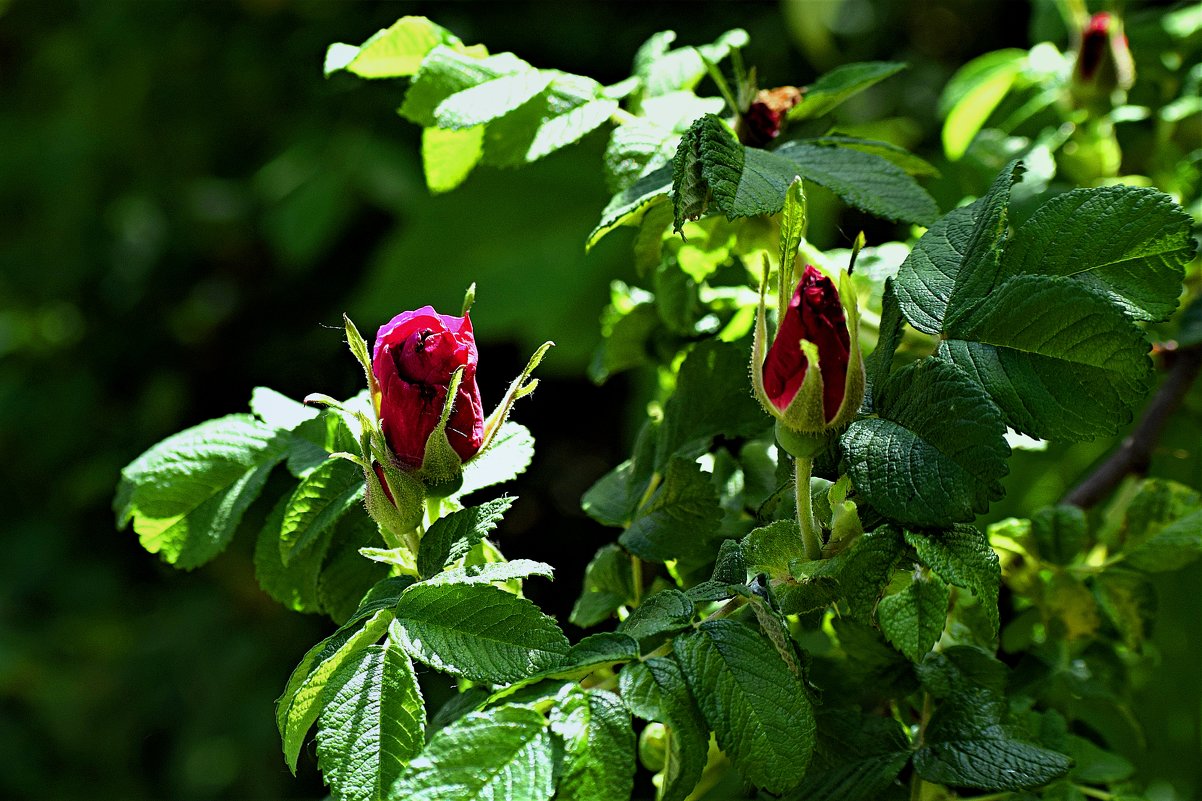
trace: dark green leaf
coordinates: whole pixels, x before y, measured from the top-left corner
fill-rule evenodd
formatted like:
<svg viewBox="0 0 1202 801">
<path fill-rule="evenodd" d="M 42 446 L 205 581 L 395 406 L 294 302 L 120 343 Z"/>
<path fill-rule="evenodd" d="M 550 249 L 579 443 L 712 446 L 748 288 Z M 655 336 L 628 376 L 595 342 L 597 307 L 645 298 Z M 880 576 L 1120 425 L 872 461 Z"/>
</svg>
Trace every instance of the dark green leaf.
<svg viewBox="0 0 1202 801">
<path fill-rule="evenodd" d="M 1046 506 L 1031 515 L 1031 534 L 1035 542 L 1038 556 L 1045 561 L 1065 566 L 1084 553 L 1089 543 L 1088 525 L 1084 511 L 1080 507 L 1069 505 Z"/>
<path fill-rule="evenodd" d="M 681 560 L 695 564 L 704 563 L 713 557 L 714 545 L 709 539 L 716 533 L 722 514 L 713 484 L 695 461 L 685 458 L 675 458 L 668 465 L 662 482 L 645 505 L 640 508 L 630 526 L 618 540 L 625 549 L 644 559 L 658 562 Z"/>
<path fill-rule="evenodd" d="M 937 574 L 917 570 L 910 584 L 900 592 L 882 597 L 877 608 L 877 617 L 880 627 L 886 638 L 910 660 L 916 662 L 928 653 L 941 636 L 946 622 L 949 597 L 948 587 Z"/>
<path fill-rule="evenodd" d="M 999 627 L 998 599 L 1001 577 L 999 559 L 989 543 L 988 537 L 973 526 L 957 525 L 949 529 L 938 531 L 905 531 L 905 540 L 916 552 L 920 560 L 950 584 L 970 590 L 979 599 L 995 635 Z"/>
<path fill-rule="evenodd" d="M 586 248 L 590 249 L 604 236 L 619 226 L 637 224 L 653 204 L 666 202 L 673 185 L 671 168 L 666 165 L 643 176 L 625 189 L 614 195 L 603 211 L 599 222 L 586 239 Z"/>
<path fill-rule="evenodd" d="M 376 801 L 387 797 L 389 789 L 408 763 L 423 748 L 425 717 L 424 702 L 409 658 L 392 643 L 385 646 L 369 646 L 343 663 L 331 677 L 324 694 L 324 706 L 318 719 L 317 744 L 318 767 L 340 801 Z"/>
<path fill-rule="evenodd" d="M 747 780 L 772 792 L 781 793 L 799 784 L 804 776 L 815 744 L 815 725 L 812 707 L 799 678 L 793 674 L 768 641 L 744 624 L 716 618 L 703 623 L 695 634 L 676 639 L 675 648 L 685 677 L 709 725 L 714 729 L 719 745 Z"/>
<path fill-rule="evenodd" d="M 1004 440 L 1005 429 L 1000 412 L 984 391 L 953 365 L 928 357 L 898 370 L 877 391 L 873 406 L 879 417 L 854 422 L 842 438 L 848 471 L 856 488 L 872 506 L 889 518 L 914 526 L 941 526 L 950 522 L 969 521 L 1004 493 L 999 479 L 1006 474 L 1009 449 Z"/>
<path fill-rule="evenodd" d="M 675 392 L 664 405 L 664 418 L 659 433 L 655 462 L 658 469 L 663 470 L 674 455 L 695 457 L 705 452 L 714 436 L 747 437 L 758 433 L 768 427 L 767 418 L 750 393 L 747 383 L 747 348 L 712 340 L 698 344 L 688 355 L 678 373 Z"/>
<path fill-rule="evenodd" d="M 271 597 L 291 610 L 301 612 L 318 612 L 322 610 L 318 592 L 319 577 L 334 530 L 329 528 L 314 545 L 286 564 L 282 561 L 280 551 L 280 532 L 289 498 L 286 494 L 280 498 L 268 516 L 257 537 L 254 555 L 255 576 L 261 588 Z"/>
<path fill-rule="evenodd" d="M 1153 572 L 1176 570 L 1192 562 L 1202 554 L 1202 508 L 1158 528 L 1149 536 L 1128 542 L 1123 554 L 1126 564 L 1141 570 Z"/>
<path fill-rule="evenodd" d="M 927 781 L 939 784 L 971 787 L 988 791 L 1019 790 L 1043 785 L 1067 773 L 1072 764 L 1070 757 L 1015 738 L 1001 725 L 999 714 L 1002 704 L 985 690 L 976 690 L 963 693 L 939 706 L 926 729 L 923 743 L 914 756 L 914 768 Z"/>
<path fill-rule="evenodd" d="M 609 618 L 619 607 L 628 604 L 633 593 L 633 582 L 631 571 L 630 556 L 617 545 L 611 544 L 600 549 L 587 567 L 581 595 L 574 606 L 569 619 L 572 624 L 585 628 L 594 626 Z"/>
<path fill-rule="evenodd" d="M 690 627 L 695 609 L 693 602 L 677 589 L 667 589 L 649 596 L 619 625 L 618 632 L 625 634 L 644 644 L 644 651 L 652 650 L 645 641 L 661 641 L 664 635 L 676 633 Z"/>
<path fill-rule="evenodd" d="M 331 527 L 348 511 L 362 500 L 365 484 L 362 468 L 347 460 L 331 458 L 307 475 L 288 499 L 279 532 L 278 546 L 283 564 L 288 565 L 292 559 L 303 553 L 317 542 L 326 540 Z"/>
<path fill-rule="evenodd" d="M 309 650 L 289 678 L 285 690 L 276 703 L 276 722 L 281 735 L 286 762 L 293 771 L 306 733 L 319 716 L 321 699 L 332 675 L 343 663 L 368 646 L 374 644 L 387 629 L 394 616 L 394 610 L 403 590 L 412 583 L 412 577 L 397 577 L 383 580 L 369 592 L 354 615 L 332 635 Z"/>
<path fill-rule="evenodd" d="M 689 690 L 676 659 L 657 657 L 625 666 L 619 674 L 621 697 L 629 709 L 638 717 L 666 724 L 669 728 L 668 756 L 659 801 L 685 801 L 702 776 L 707 760 L 709 741 L 709 730 Z"/>
<path fill-rule="evenodd" d="M 842 65 L 822 75 L 805 89 L 802 102 L 789 111 L 788 116 L 790 120 L 812 119 L 825 115 L 849 98 L 906 68 L 905 64 L 894 62 L 861 62 Z"/>
<path fill-rule="evenodd" d="M 893 569 L 901 553 L 901 536 L 893 526 L 883 526 L 859 537 L 851 549 L 833 561 L 837 566 L 837 578 L 842 597 L 846 600 L 853 618 L 867 620 L 871 615 L 885 587 L 891 579 Z"/>
<path fill-rule="evenodd" d="M 366 558 L 358 552 L 360 548 L 372 546 L 381 542 L 377 524 L 365 513 L 352 510 L 336 526 L 327 561 L 318 579 L 318 596 L 322 608 L 336 623 L 341 624 L 351 617 L 366 593 L 389 575 L 389 566 Z"/>
<path fill-rule="evenodd" d="M 1101 610 L 1111 622 L 1127 646 L 1138 651 L 1151 634 L 1157 603 L 1155 589 L 1147 576 L 1137 572 L 1112 568 L 1094 577 L 1092 583 L 1095 597 Z"/>
<path fill-rule="evenodd" d="M 841 709 L 820 714 L 817 721 L 818 749 L 803 782 L 797 790 L 786 796 L 787 801 L 875 801 L 891 786 L 910 757 L 909 743 L 900 725 L 890 718 L 860 714 L 852 710 Z"/>
<path fill-rule="evenodd" d="M 1047 201 L 1017 231 L 1005 251 L 1002 267 L 1004 274 L 1043 274 L 1069 277 L 1103 293 L 1134 319 L 1155 321 L 1167 319 L 1177 306 L 1185 264 L 1193 257 L 1196 247 L 1191 235 L 1192 219 L 1170 196 L 1151 188 L 1120 185 L 1068 191 Z"/>
<path fill-rule="evenodd" d="M 516 498 L 503 497 L 478 506 L 470 507 L 450 513 L 434 522 L 422 537 L 417 558 L 418 571 L 423 578 L 430 578 L 466 555 L 473 546 L 495 529 Z"/>
<path fill-rule="evenodd" d="M 410 763 L 409 768 L 392 787 L 388 797 L 392 801 L 546 801 L 554 792 L 555 761 L 552 741 L 542 714 L 530 707 L 507 705 L 465 715 L 435 734 L 424 751 Z"/>
<path fill-rule="evenodd" d="M 114 505 L 119 528 L 131 521 L 143 547 L 178 568 L 196 568 L 221 552 L 231 539 L 247 507 L 256 498 L 272 468 L 286 455 L 287 436 L 284 432 L 261 423 L 249 415 L 232 415 L 200 424 L 160 442 L 123 469 Z"/>
<path fill-rule="evenodd" d="M 396 611 L 396 618 L 402 631 L 398 642 L 415 658 L 435 668 L 475 681 L 494 683 L 510 683 L 560 664 L 570 645 L 553 619 L 541 613 L 534 604 L 489 584 L 455 584 L 439 585 L 419 584 L 411 587 L 403 594 Z"/>
<path fill-rule="evenodd" d="M 565 801 L 628 801 L 633 789 L 635 765 L 634 751 L 635 739 L 629 712 L 615 694 L 605 691 L 595 690 L 584 691 L 573 685 L 560 692 L 557 704 L 552 710 L 549 718 L 550 730 L 562 739 L 564 745 L 563 766 L 557 784 L 557 794 Z"/>
<path fill-rule="evenodd" d="M 984 386 L 1005 414 L 1009 425 L 1034 437 L 1079 440 L 1114 433 L 1132 418 L 1133 410 L 1141 403 L 1153 375 L 1145 334 L 1109 298 L 1069 278 L 1024 275 L 1010 279 L 990 293 L 988 300 L 954 325 L 949 338 L 940 344 L 939 356 L 957 365 Z"/>
<path fill-rule="evenodd" d="M 903 335 L 904 325 L 896 292 L 896 281 L 892 278 L 886 278 L 882 298 L 882 308 L 877 346 L 867 359 L 866 366 L 866 399 L 870 410 L 875 407 L 874 397 L 876 392 L 875 388 L 884 386 L 891 374 L 894 357 Z"/>
<path fill-rule="evenodd" d="M 752 530 L 743 541 L 742 551 L 746 561 L 747 569 L 754 573 L 764 572 L 775 578 L 784 578 L 790 576 L 790 565 L 794 560 L 805 559 L 805 554 L 798 525 L 793 519 L 774 522 L 766 526 Z"/>
</svg>

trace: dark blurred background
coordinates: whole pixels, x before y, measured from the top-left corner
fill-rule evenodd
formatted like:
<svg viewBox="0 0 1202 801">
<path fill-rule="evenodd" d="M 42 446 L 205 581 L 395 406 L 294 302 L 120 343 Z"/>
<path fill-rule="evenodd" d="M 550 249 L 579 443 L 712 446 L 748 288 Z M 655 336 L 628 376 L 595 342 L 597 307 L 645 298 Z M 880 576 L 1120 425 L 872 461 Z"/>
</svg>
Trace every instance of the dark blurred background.
<svg viewBox="0 0 1202 801">
<path fill-rule="evenodd" d="M 997 0 L 815 0 L 780 3 L 395 3 L 271 0 L 221 2 L 0 0 L 0 479 L 6 501 L 0 570 L 0 797 L 121 799 L 318 798 L 325 795 L 310 751 L 293 780 L 280 758 L 271 705 L 301 654 L 332 627 L 328 620 L 288 613 L 256 589 L 250 557 L 253 536 L 240 536 L 226 554 L 193 573 L 176 572 L 142 550 L 132 532 L 116 532 L 110 505 L 120 467 L 161 438 L 205 419 L 245 409 L 253 386 L 266 385 L 297 398 L 315 390 L 342 397 L 355 393 L 362 376 L 342 343 L 340 316 L 346 310 L 366 334 L 398 311 L 426 304 L 457 310 L 467 283 L 480 286 L 473 319 L 481 344 L 480 385 L 490 407 L 538 342 L 559 343 L 540 371 L 545 383 L 515 414 L 539 441 L 534 466 L 510 491 L 521 497 L 498 537 L 506 554 L 541 558 L 557 566 L 558 581 L 529 591 L 565 620 L 592 552 L 613 537 L 580 514 L 578 497 L 599 475 L 627 456 L 631 424 L 641 413 L 638 375 L 595 387 L 584 378 L 611 278 L 632 278 L 627 235 L 612 235 L 586 257 L 582 244 L 607 199 L 600 167 L 604 133 L 516 173 L 481 168 L 454 194 L 430 197 L 421 178 L 417 130 L 397 117 L 398 84 L 321 77 L 324 49 L 334 41 L 358 43 L 404 14 L 427 14 L 467 41 L 610 83 L 626 76 L 636 47 L 657 30 L 675 29 L 681 44 L 705 44 L 730 27 L 746 27 L 763 85 L 802 84 L 839 63 L 877 58 L 909 61 L 911 70 L 850 106 L 852 117 L 888 120 L 895 139 L 932 158 L 938 146 L 937 95 L 953 70 L 975 55 L 1060 35 L 1050 5 Z M 1199 788 L 1199 570 L 1167 576 L 1162 591 L 1159 674 L 1148 677 L 1149 744 L 1142 768 L 1174 799 Z M 1006 514 L 1054 499 L 1074 477 L 1016 461 Z M 819 246 L 845 246 L 848 239 L 835 218 L 814 229 Z M 963 190 L 947 181 L 932 188 L 946 210 Z M 1074 451 L 1072 470 L 1084 469 L 1105 443 Z M 243 534 L 252 531 L 263 510 L 251 510 Z"/>
</svg>

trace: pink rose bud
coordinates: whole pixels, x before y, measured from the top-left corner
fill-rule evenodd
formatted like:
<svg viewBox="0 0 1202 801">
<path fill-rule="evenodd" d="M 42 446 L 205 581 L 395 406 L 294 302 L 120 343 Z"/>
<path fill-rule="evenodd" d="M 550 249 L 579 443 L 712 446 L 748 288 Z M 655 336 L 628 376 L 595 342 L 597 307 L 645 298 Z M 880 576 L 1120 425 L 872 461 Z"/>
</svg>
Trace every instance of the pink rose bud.
<svg viewBox="0 0 1202 801">
<path fill-rule="evenodd" d="M 741 143 L 752 147 L 763 148 L 779 135 L 786 113 L 802 100 L 801 90 L 791 85 L 768 90 L 760 90 L 742 118 L 739 132 Z"/>
<path fill-rule="evenodd" d="M 379 386 L 378 409 L 382 434 L 400 465 L 415 469 L 422 467 L 428 438 L 438 425 L 446 403 L 448 387 L 456 370 L 464 368 L 446 430 L 447 441 L 460 459 L 465 461 L 476 454 L 483 442 L 484 426 L 482 403 L 475 376 L 478 355 L 469 318 L 438 314 L 431 306 L 401 313 L 379 329 L 372 356 L 372 371 Z"/>
<path fill-rule="evenodd" d="M 769 349 L 763 364 L 763 388 L 770 402 L 782 413 L 787 409 L 803 384 L 809 364 L 800 342 L 805 340 L 816 345 L 823 390 L 822 397 L 824 418 L 828 424 L 836 417 L 844 400 L 851 347 L 849 332 L 839 293 L 831 280 L 812 266 L 807 266 L 790 301 L 776 337 Z"/>
</svg>

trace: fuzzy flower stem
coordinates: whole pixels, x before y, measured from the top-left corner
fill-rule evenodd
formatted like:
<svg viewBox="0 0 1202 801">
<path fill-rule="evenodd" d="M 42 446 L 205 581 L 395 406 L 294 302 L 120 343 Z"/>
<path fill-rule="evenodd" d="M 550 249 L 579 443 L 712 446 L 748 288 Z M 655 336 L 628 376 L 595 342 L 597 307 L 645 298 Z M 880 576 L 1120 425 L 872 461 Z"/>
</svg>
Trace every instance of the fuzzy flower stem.
<svg viewBox="0 0 1202 801">
<path fill-rule="evenodd" d="M 807 557 L 812 560 L 820 560 L 822 556 L 822 545 L 813 514 L 812 501 L 809 488 L 813 462 L 812 458 L 795 457 L 795 489 L 798 520 L 802 536 L 803 544 Z"/>
</svg>

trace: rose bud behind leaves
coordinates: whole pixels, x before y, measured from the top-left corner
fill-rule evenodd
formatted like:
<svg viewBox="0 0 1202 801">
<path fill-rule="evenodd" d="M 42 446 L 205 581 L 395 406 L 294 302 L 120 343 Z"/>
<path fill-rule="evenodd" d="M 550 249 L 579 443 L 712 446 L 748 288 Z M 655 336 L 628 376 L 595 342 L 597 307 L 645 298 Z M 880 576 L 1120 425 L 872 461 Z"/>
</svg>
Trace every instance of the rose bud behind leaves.
<svg viewBox="0 0 1202 801">
<path fill-rule="evenodd" d="M 738 134 L 741 142 L 750 147 L 763 148 L 780 135 L 786 113 L 800 102 L 802 98 L 801 91 L 795 86 L 783 86 L 772 89 L 759 91 L 740 121 Z"/>
<path fill-rule="evenodd" d="M 807 266 L 789 302 L 773 342 L 764 355 L 766 331 L 762 298 L 757 321 L 752 370 L 756 394 L 764 408 L 790 430 L 810 434 L 818 434 L 849 423 L 859 409 L 864 394 L 864 372 L 858 341 L 858 315 L 853 288 L 844 274 L 841 293 L 829 278 L 812 266 Z"/>
<path fill-rule="evenodd" d="M 1093 15 L 1081 33 L 1073 74 L 1072 91 L 1077 100 L 1084 105 L 1108 106 L 1116 89 L 1125 91 L 1131 87 L 1134 81 L 1134 62 L 1120 21 L 1115 15 L 1105 12 L 1100 12 Z"/>
<path fill-rule="evenodd" d="M 483 441 L 484 418 L 481 399 L 475 376 L 478 357 L 470 318 L 438 314 L 432 307 L 426 306 L 414 311 L 403 312 L 379 329 L 372 356 L 372 370 L 379 387 L 375 402 L 383 435 L 399 466 L 411 470 L 421 469 L 426 460 L 428 440 L 439 424 L 446 403 L 449 385 L 456 370 L 463 370 L 445 432 L 447 442 L 459 460 L 466 461 L 477 453 Z"/>
</svg>

